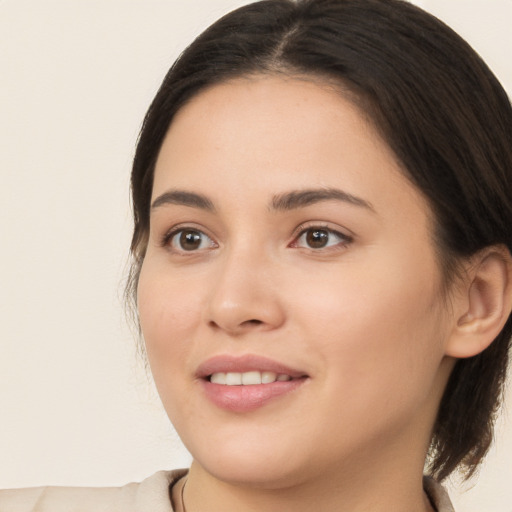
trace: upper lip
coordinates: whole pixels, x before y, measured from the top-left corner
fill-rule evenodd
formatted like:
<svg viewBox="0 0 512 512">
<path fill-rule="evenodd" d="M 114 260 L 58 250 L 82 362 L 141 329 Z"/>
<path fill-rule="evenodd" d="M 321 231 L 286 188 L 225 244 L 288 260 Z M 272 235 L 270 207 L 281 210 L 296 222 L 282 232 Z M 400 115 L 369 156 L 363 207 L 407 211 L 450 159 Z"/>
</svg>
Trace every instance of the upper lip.
<svg viewBox="0 0 512 512">
<path fill-rule="evenodd" d="M 218 355 L 211 358 L 200 364 L 196 372 L 196 377 L 204 379 L 215 373 L 226 373 L 230 372 L 241 373 L 252 371 L 265 371 L 288 375 L 293 378 L 298 378 L 308 376 L 305 372 L 298 369 L 295 369 L 281 363 L 265 357 L 251 354 L 241 355 L 242 356 L 224 355 Z"/>
</svg>

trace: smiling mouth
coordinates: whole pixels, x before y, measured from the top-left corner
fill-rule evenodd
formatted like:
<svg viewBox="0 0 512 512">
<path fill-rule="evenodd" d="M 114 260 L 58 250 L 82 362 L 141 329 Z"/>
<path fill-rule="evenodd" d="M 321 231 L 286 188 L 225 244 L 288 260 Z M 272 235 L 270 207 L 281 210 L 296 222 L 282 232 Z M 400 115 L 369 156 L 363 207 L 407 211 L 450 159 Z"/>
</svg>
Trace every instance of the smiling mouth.
<svg viewBox="0 0 512 512">
<path fill-rule="evenodd" d="M 271 384 L 275 382 L 286 382 L 294 379 L 290 375 L 277 373 L 269 371 L 249 371 L 247 372 L 217 372 L 208 376 L 207 379 L 210 383 L 231 386 L 247 386 L 265 384 Z"/>
<path fill-rule="evenodd" d="M 269 403 L 291 394 L 302 387 L 306 382 L 310 380 L 310 376 L 302 370 L 294 368 L 269 358 L 253 354 L 238 355 L 220 354 L 201 363 L 196 371 L 195 377 L 200 384 L 205 397 L 214 405 L 226 411 L 237 413 L 245 413 L 257 410 Z"/>
</svg>

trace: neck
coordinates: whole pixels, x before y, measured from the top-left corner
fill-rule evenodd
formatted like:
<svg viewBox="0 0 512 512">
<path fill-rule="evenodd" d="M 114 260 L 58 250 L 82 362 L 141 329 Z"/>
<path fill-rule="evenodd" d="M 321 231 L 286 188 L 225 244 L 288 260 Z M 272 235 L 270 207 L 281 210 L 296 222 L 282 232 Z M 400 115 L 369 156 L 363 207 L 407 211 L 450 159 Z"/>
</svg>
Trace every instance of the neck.
<svg viewBox="0 0 512 512">
<path fill-rule="evenodd" d="M 433 511 L 423 490 L 421 470 L 407 473 L 402 469 L 398 471 L 378 471 L 378 464 L 374 464 L 364 475 L 354 469 L 348 474 L 342 471 L 320 476 L 314 480 L 297 480 L 294 484 L 278 485 L 274 482 L 262 483 L 256 486 L 237 482 L 227 482 L 219 479 L 205 471 L 198 463 L 193 462 L 183 494 L 186 512 L 204 512 L 210 510 L 221 510 L 225 512 L 254 512 L 264 510 L 270 512 L 289 510 L 296 512 L 304 512 L 314 510 L 335 510 L 339 512 L 387 512 L 391 509 L 395 512 L 408 512 L 412 510 L 424 512 Z M 177 486 L 176 490 L 181 494 L 182 486 Z M 181 501 L 181 497 L 174 501 Z"/>
</svg>

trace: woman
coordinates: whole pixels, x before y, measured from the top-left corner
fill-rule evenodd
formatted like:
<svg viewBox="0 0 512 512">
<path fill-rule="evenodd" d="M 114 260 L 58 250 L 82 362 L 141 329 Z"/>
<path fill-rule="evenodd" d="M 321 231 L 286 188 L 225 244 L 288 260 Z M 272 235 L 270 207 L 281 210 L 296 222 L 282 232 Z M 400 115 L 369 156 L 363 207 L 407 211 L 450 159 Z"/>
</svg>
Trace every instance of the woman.
<svg viewBox="0 0 512 512">
<path fill-rule="evenodd" d="M 78 503 L 81 510 L 126 510 L 229 511 L 233 510 L 448 511 L 453 509 L 438 483 L 458 468 L 472 475 L 490 446 L 494 414 L 501 396 L 512 329 L 512 262 L 511 255 L 512 113 L 508 97 L 486 66 L 456 34 L 420 9 L 398 0 L 273 0 L 251 4 L 224 17 L 202 34 L 173 65 L 145 118 L 133 166 L 132 185 L 135 226 L 132 244 L 134 263 L 129 289 L 136 302 L 151 369 L 166 411 L 194 459 L 190 470 L 157 474 L 146 481 L 117 490 L 33 490 L 3 493 L 0 503 L 7 510 L 36 510 Z"/>
</svg>

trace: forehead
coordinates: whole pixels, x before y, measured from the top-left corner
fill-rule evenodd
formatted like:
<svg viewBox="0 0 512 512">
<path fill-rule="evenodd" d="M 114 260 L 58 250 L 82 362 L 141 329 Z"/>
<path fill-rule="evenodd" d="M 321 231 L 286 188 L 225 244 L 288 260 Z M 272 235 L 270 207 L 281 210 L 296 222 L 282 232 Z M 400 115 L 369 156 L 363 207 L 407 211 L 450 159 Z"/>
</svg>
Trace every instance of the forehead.
<svg viewBox="0 0 512 512">
<path fill-rule="evenodd" d="M 421 195 L 404 176 L 404 172 L 393 153 L 364 113 L 332 84 L 303 79 L 278 76 L 254 76 L 235 80 L 210 87 L 191 99 L 176 115 L 165 138 L 156 164 L 153 197 L 170 188 L 193 189 L 206 194 L 215 201 L 237 198 L 247 201 L 257 198 L 259 193 L 278 194 L 294 189 L 317 187 L 336 187 L 365 199 L 376 206 L 397 203 L 404 208 L 413 204 L 424 216 L 428 216 L 429 210 Z"/>
<path fill-rule="evenodd" d="M 361 164 L 369 151 L 389 163 L 397 173 L 401 174 L 400 167 L 391 151 L 358 108 L 341 94 L 339 89 L 328 83 L 302 79 L 277 76 L 255 76 L 235 80 L 210 87 L 197 95 L 178 111 L 170 127 L 157 160 L 156 171 L 157 177 L 165 171 L 176 170 L 182 165 L 190 166 L 188 178 L 192 177 L 195 165 L 201 163 L 201 172 L 204 178 L 215 166 L 219 157 L 223 159 L 221 167 L 233 171 L 251 165 L 256 174 L 273 166 L 273 170 L 278 170 L 284 162 L 295 167 L 297 178 L 303 172 L 319 173 L 329 160 L 342 171 L 348 171 L 350 161 Z M 209 162 L 205 165 L 204 158 L 208 150 Z M 177 171 L 173 178 L 179 179 Z"/>
</svg>

